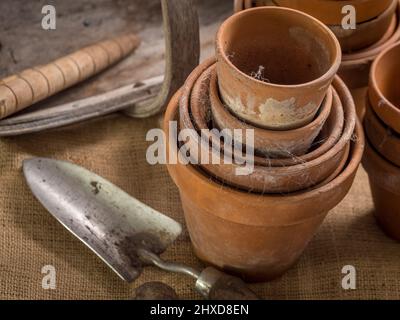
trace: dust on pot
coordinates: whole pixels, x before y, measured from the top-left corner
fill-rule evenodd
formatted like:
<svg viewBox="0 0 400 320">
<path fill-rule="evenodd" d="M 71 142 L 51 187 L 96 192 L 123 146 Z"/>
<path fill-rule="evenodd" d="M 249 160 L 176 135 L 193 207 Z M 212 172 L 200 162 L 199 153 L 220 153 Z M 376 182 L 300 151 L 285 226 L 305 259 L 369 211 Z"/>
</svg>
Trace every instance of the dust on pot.
<svg viewBox="0 0 400 320">
<path fill-rule="evenodd" d="M 374 214 L 379 224 L 385 232 L 388 235 L 400 241 L 400 191 L 399 187 L 400 183 L 400 168 L 394 165 L 382 157 L 367 141 L 365 153 L 362 160 L 363 166 L 367 172 L 369 177 L 371 191 L 375 208 Z"/>
<path fill-rule="evenodd" d="M 368 91 L 372 108 L 383 122 L 398 133 L 400 133 L 400 92 L 399 88 L 400 84 L 399 78 L 400 70 L 400 43 L 397 43 L 383 51 L 376 59 L 372 65 L 370 75 L 370 79 Z"/>
<path fill-rule="evenodd" d="M 281 275 L 295 263 L 313 236 L 329 210 L 336 206 L 347 193 L 353 182 L 363 151 L 364 138 L 361 126 L 357 123 L 356 130 L 357 139 L 352 139 L 349 159 L 343 171 L 330 182 L 316 189 L 285 195 L 262 195 L 235 189 L 219 183 L 195 166 L 181 164 L 167 164 L 168 171 L 179 189 L 186 222 L 194 249 L 198 257 L 208 263 L 238 274 L 250 280 L 267 280 Z M 168 141 L 167 145 L 176 146 L 177 141 L 169 135 L 169 121 L 178 119 L 178 100 L 180 93 L 179 91 L 171 101 L 167 109 L 164 120 L 164 128 Z M 168 152 L 177 153 L 176 149 L 172 147 Z"/>
<path fill-rule="evenodd" d="M 385 158 L 390 161 L 395 165 L 400 166 L 400 135 L 395 132 L 390 128 L 383 123 L 372 109 L 372 108 L 367 98 L 367 103 L 366 114 L 364 124 L 365 131 L 369 141 L 374 148 L 376 150 Z"/>
<path fill-rule="evenodd" d="M 217 56 L 217 69 L 220 95 L 223 101 L 231 110 L 234 114 L 254 125 L 273 130 L 286 130 L 300 127 L 310 122 L 314 118 L 339 67 L 341 59 L 341 51 L 339 43 L 333 33 L 323 24 L 316 19 L 306 14 L 290 9 L 278 7 L 260 7 L 242 11 L 228 18 L 221 26 L 217 34 L 216 46 Z"/>
</svg>

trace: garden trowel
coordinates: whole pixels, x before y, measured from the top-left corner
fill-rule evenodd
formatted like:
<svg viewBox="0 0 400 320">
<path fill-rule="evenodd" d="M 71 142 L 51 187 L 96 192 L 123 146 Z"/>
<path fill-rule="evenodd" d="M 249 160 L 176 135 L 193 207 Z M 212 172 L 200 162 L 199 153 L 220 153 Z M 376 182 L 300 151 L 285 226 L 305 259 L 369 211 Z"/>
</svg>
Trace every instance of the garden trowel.
<svg viewBox="0 0 400 320">
<path fill-rule="evenodd" d="M 144 204 L 103 178 L 77 165 L 67 162 L 44 158 L 34 158 L 23 161 L 23 171 L 28 184 L 33 193 L 45 208 L 63 225 L 94 252 L 124 280 L 132 282 L 140 275 L 143 267 L 150 265 L 156 266 L 164 270 L 188 275 L 196 279 L 195 287 L 204 297 L 212 299 L 258 299 L 256 295 L 238 278 L 223 273 L 212 267 L 208 267 L 201 271 L 179 264 L 162 260 L 159 256 L 180 234 L 182 229 L 179 223 Z"/>
</svg>

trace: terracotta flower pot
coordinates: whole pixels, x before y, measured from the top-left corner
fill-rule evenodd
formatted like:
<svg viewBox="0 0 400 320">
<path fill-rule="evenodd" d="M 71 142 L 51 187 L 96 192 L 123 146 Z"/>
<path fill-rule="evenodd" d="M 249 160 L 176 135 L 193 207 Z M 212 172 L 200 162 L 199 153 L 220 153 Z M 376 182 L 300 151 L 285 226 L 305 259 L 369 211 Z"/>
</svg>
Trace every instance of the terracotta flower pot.
<svg viewBox="0 0 400 320">
<path fill-rule="evenodd" d="M 325 153 L 335 145 L 342 134 L 344 123 L 344 116 L 342 103 L 336 91 L 332 86 L 333 96 L 333 103 L 330 114 L 324 124 L 320 133 L 313 142 L 310 150 L 305 154 L 288 158 L 273 158 L 255 155 L 254 162 L 256 165 L 276 167 L 277 166 L 289 166 L 309 161 L 317 158 Z M 213 116 L 211 106 L 210 82 L 211 72 L 214 68 L 212 65 L 201 74 L 195 82 L 192 90 L 189 104 L 183 104 L 183 108 L 181 113 L 182 117 L 181 120 L 185 119 L 185 123 L 182 123 L 182 127 L 191 127 L 191 118 L 193 122 L 193 128 L 199 131 L 203 129 L 212 129 L 213 125 L 212 120 Z M 223 127 L 233 129 L 249 129 L 253 128 L 255 131 L 255 144 L 272 143 L 274 138 L 278 140 L 282 139 L 284 135 L 285 131 L 268 131 L 274 134 L 274 137 L 261 133 L 268 130 L 256 128 L 246 124 L 232 115 L 230 125 L 227 124 Z M 207 137 L 210 142 L 216 138 L 210 133 Z M 226 113 L 231 114 L 221 105 L 217 105 L 216 107 L 222 108 Z M 209 62 L 205 62 L 205 64 L 214 62 L 211 58 Z M 266 137 L 257 138 L 258 135 Z M 240 158 L 242 155 L 236 155 Z M 261 134 L 257 134 L 258 130 Z"/>
<path fill-rule="evenodd" d="M 376 150 L 385 158 L 400 167 L 400 135 L 397 134 L 383 123 L 372 109 L 371 105 L 369 103 L 368 99 L 367 99 L 366 117 L 365 115 L 364 125 L 365 131 L 369 141 L 374 148 Z M 399 187 L 400 190 L 400 184 Z"/>
<path fill-rule="evenodd" d="M 334 82 L 334 86 L 340 96 L 344 111 L 344 121 L 345 125 L 341 137 L 335 145 L 325 153 L 318 157 L 305 163 L 301 163 L 286 167 L 276 167 L 255 165 L 253 171 L 246 175 L 239 175 L 236 173 L 244 167 L 236 162 L 228 163 L 224 162 L 224 155 L 228 155 L 229 158 L 234 158 L 225 149 L 221 153 L 221 146 L 210 148 L 210 141 L 220 141 L 219 136 L 209 137 L 207 141 L 194 130 L 189 131 L 190 137 L 186 143 L 190 148 L 190 157 L 197 160 L 205 158 L 210 159 L 217 159 L 216 163 L 200 163 L 199 165 L 207 172 L 221 181 L 242 189 L 256 192 L 267 193 L 286 193 L 305 189 L 313 186 L 319 183 L 328 177 L 335 169 L 342 158 L 345 151 L 345 146 L 350 139 L 354 128 L 356 118 L 354 104 L 351 95 L 340 79 L 336 78 Z M 212 60 L 208 60 L 195 69 L 190 75 L 185 83 L 180 101 L 180 108 L 179 108 L 181 128 L 187 129 L 196 129 L 190 116 L 190 98 L 193 87 L 198 78 L 208 69 Z M 200 102 L 208 97 L 199 97 Z M 215 135 L 211 131 L 210 135 Z"/>
<path fill-rule="evenodd" d="M 226 107 L 222 103 L 219 95 L 217 78 L 215 68 L 212 68 L 209 94 L 210 100 L 212 117 L 217 128 L 222 129 L 229 129 L 233 131 L 234 129 L 249 130 L 254 130 L 254 149 L 260 154 L 274 158 L 293 158 L 293 156 L 300 156 L 305 154 L 310 148 L 315 139 L 320 132 L 331 111 L 332 103 L 332 88 L 328 89 L 326 97 L 323 102 L 319 111 L 313 121 L 303 127 L 295 129 L 282 131 L 258 128 L 244 122 L 232 115 Z"/>
<path fill-rule="evenodd" d="M 346 5 L 351 5 L 355 7 L 356 13 L 356 22 L 361 23 L 373 19 L 384 12 L 391 4 L 392 0 L 346 0 L 342 1 L 328 0 L 323 1 L 319 0 L 273 0 L 277 5 L 299 10 L 308 13 L 328 25 L 340 25 L 343 19 L 344 15 L 342 12 L 342 8 Z"/>
<path fill-rule="evenodd" d="M 393 31 L 393 21 L 385 36 L 377 43 L 369 47 L 350 54 L 343 54 L 341 65 L 338 74 L 345 82 L 350 89 L 359 88 L 368 86 L 368 82 L 371 64 L 378 55 L 384 50 L 393 44 L 400 40 L 400 25 L 399 21 L 400 13 L 400 1 L 398 1 L 396 25 Z"/>
<path fill-rule="evenodd" d="M 339 43 L 333 33 L 324 25 L 313 17 L 291 9 L 276 7 L 261 7 L 241 11 L 228 18 L 221 26 L 217 34 L 217 69 L 220 95 L 223 101 L 231 110 L 234 114 L 254 125 L 275 130 L 286 130 L 301 127 L 308 123 L 314 118 L 339 67 L 341 58 L 341 51 Z"/>
<path fill-rule="evenodd" d="M 344 29 L 341 24 L 337 25 L 330 25 L 329 27 L 336 36 L 341 46 L 343 52 L 349 52 L 362 49 L 372 45 L 380 40 L 385 35 L 391 24 L 395 15 L 397 4 L 397 0 L 391 0 L 391 3 L 385 11 L 369 20 L 356 25 L 356 29 Z"/>
<path fill-rule="evenodd" d="M 375 207 L 374 214 L 378 222 L 386 233 L 390 236 L 400 241 L 400 168 L 392 164 L 377 153 L 369 143 L 366 143 L 366 150 L 362 161 L 365 169 L 368 173 L 372 195 Z"/>
<path fill-rule="evenodd" d="M 369 88 L 368 92 L 371 105 L 378 116 L 383 122 L 398 133 L 400 133 L 400 94 L 399 85 L 400 63 L 400 42 L 384 50 L 376 59 L 371 67 Z"/>
<path fill-rule="evenodd" d="M 250 280 L 265 280 L 279 276 L 292 266 L 301 254 L 330 209 L 337 205 L 347 193 L 352 183 L 362 156 L 364 140 L 361 126 L 357 123 L 356 130 L 357 138 L 352 141 L 348 164 L 338 177 L 317 189 L 286 195 L 262 195 L 239 191 L 216 182 L 209 176 L 191 165 L 175 164 L 167 164 L 168 171 L 179 189 L 186 222 L 195 252 L 199 258 L 213 265 L 238 274 Z M 167 109 L 164 120 L 164 126 L 170 147 L 168 154 L 176 155 L 177 141 L 169 135 L 169 122 L 178 118 L 178 102 L 179 92 L 172 99 Z"/>
</svg>

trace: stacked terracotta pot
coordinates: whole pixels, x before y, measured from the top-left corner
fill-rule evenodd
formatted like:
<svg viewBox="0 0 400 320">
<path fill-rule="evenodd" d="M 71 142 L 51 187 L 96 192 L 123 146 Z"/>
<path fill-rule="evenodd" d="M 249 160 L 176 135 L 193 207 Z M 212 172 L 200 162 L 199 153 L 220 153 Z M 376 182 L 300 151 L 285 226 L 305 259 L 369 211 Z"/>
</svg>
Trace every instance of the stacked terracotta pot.
<svg viewBox="0 0 400 320">
<path fill-rule="evenodd" d="M 303 11 L 315 17 L 328 26 L 336 35 L 341 45 L 343 53 L 342 62 L 338 73 L 351 90 L 356 103 L 357 112 L 361 119 L 365 112 L 366 92 L 368 85 L 368 77 L 371 64 L 378 54 L 394 43 L 400 40 L 400 11 L 399 0 L 348 0 L 344 1 L 334 0 L 258 0 L 254 1 L 238 0 L 234 0 L 234 6 L 236 11 L 256 6 L 275 5 L 287 7 Z M 342 8 L 346 5 L 350 5 L 355 8 L 356 18 L 356 29 L 351 29 L 345 30 L 342 26 L 342 21 L 346 14 L 342 12 Z"/>
<path fill-rule="evenodd" d="M 357 122 L 354 103 L 349 90 L 336 73 L 340 65 L 341 56 L 340 45 L 332 32 L 315 18 L 295 10 L 276 7 L 262 7 L 242 11 L 228 18 L 218 30 L 216 45 L 216 57 L 204 62 L 191 73 L 184 86 L 171 100 L 166 113 L 164 127 L 168 134 L 169 156 L 185 156 L 186 161 L 168 165 L 168 170 L 179 189 L 187 225 L 195 251 L 199 258 L 209 263 L 240 275 L 250 280 L 264 280 L 279 276 L 295 263 L 329 211 L 339 203 L 349 190 L 361 159 L 364 143 L 362 128 Z M 181 132 L 185 128 L 185 142 L 179 141 L 179 134 L 171 131 L 170 121 L 178 121 Z M 254 168 L 246 171 L 246 160 L 250 159 L 243 154 L 251 154 Z M 217 159 L 220 161 L 203 162 L 199 159 Z M 221 139 L 222 131 L 232 135 Z M 196 160 L 187 165 L 187 157 Z M 234 161 L 225 162 L 226 157 Z"/>
<path fill-rule="evenodd" d="M 371 68 L 369 88 L 368 87 L 367 109 L 364 121 L 364 126 L 367 138 L 366 152 L 363 160 L 363 164 L 369 176 L 370 184 L 375 207 L 375 215 L 379 223 L 387 233 L 387 234 L 400 241 L 400 76 L 400 44 L 395 44 L 381 53 L 374 62 Z"/>
</svg>

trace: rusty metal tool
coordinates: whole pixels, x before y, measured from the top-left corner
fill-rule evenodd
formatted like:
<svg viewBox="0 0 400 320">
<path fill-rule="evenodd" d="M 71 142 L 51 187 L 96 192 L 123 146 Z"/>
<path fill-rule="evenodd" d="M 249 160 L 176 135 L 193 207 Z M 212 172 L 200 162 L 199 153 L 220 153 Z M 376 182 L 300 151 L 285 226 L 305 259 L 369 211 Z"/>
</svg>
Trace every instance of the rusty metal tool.
<svg viewBox="0 0 400 320">
<path fill-rule="evenodd" d="M 23 161 L 23 171 L 28 184 L 32 192 L 45 208 L 63 225 L 95 253 L 123 279 L 129 282 L 134 281 L 141 273 L 145 266 L 151 265 L 167 271 L 185 274 L 195 279 L 195 289 L 205 297 L 212 299 L 258 299 L 241 279 L 226 274 L 212 267 L 208 267 L 201 271 L 195 269 L 188 266 L 163 260 L 159 255 L 180 235 L 182 229 L 179 223 L 142 203 L 100 176 L 72 163 L 44 158 L 34 158 Z"/>
</svg>

